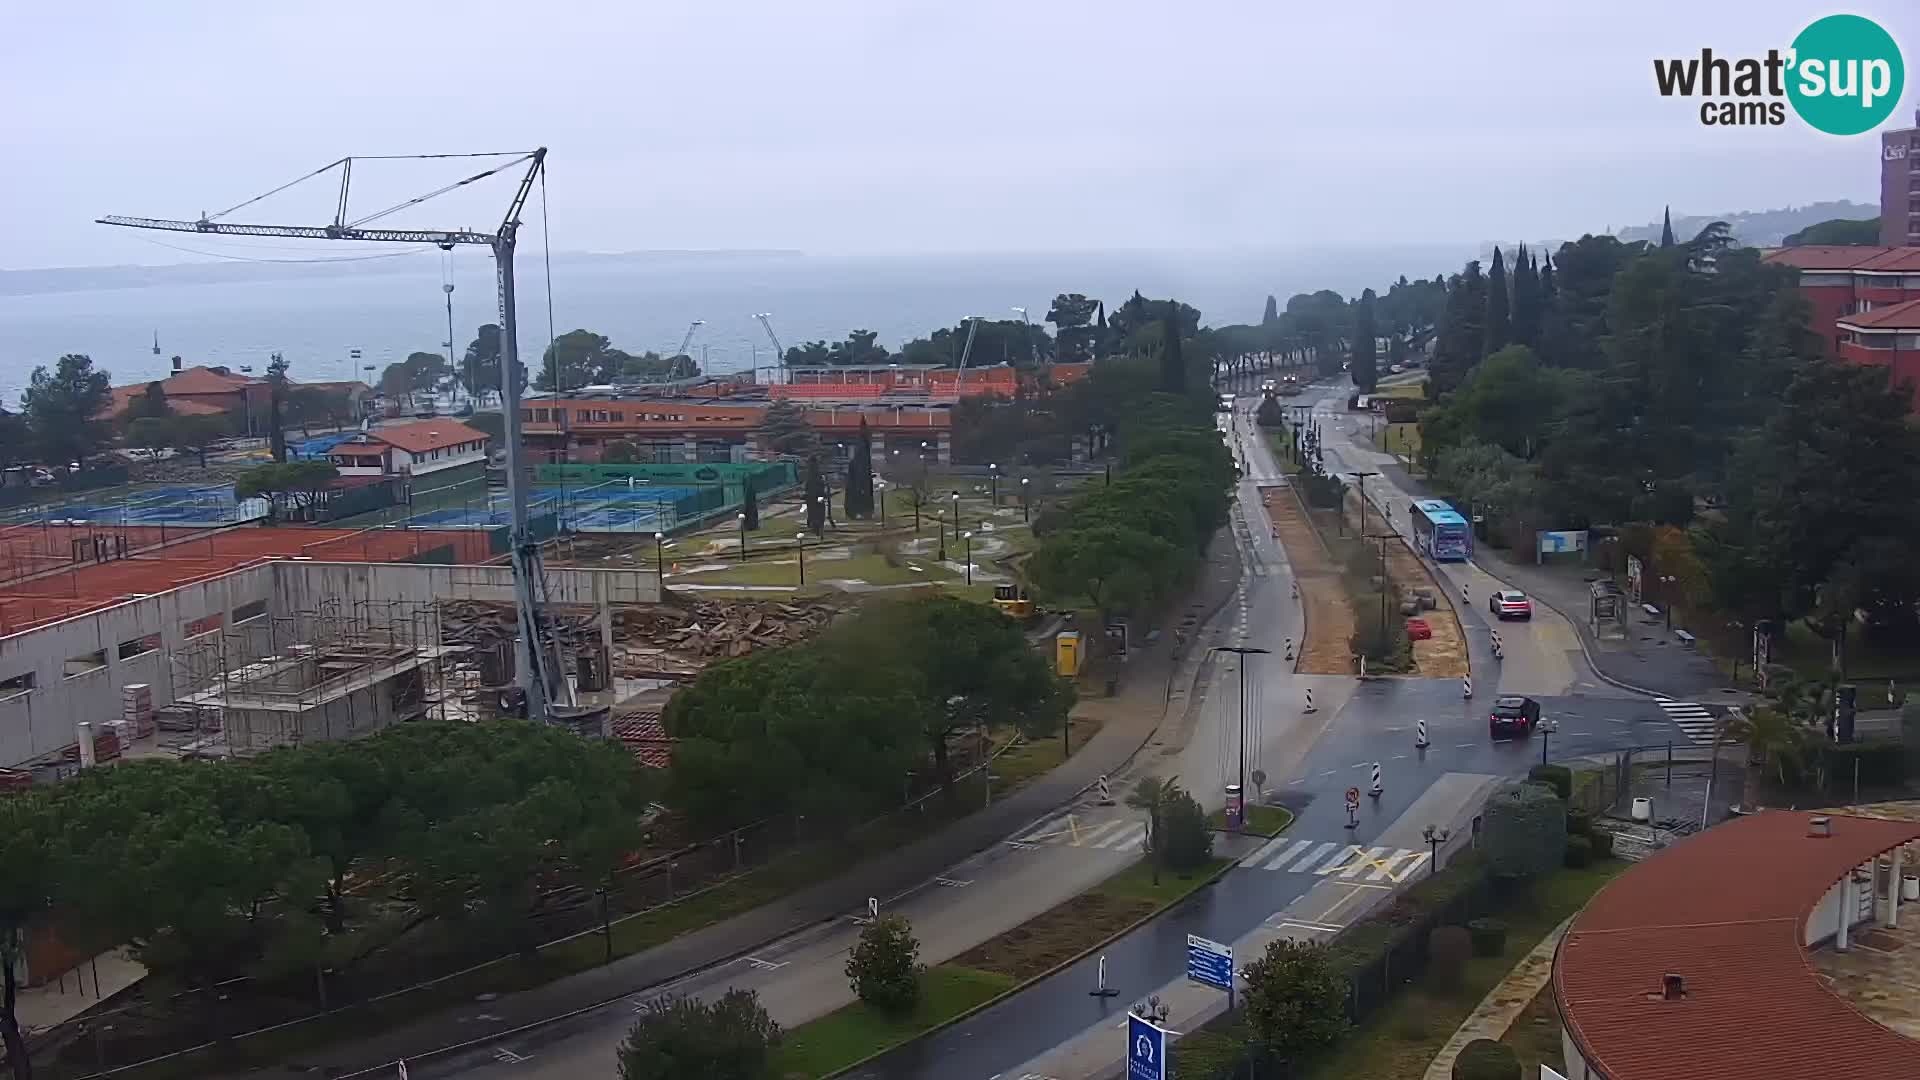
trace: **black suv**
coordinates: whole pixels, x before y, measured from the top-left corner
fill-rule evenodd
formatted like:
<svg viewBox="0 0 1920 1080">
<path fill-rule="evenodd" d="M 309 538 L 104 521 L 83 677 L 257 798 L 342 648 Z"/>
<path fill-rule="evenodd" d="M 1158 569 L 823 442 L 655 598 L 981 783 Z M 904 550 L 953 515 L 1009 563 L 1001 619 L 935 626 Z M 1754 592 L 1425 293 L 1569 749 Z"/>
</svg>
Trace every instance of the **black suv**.
<svg viewBox="0 0 1920 1080">
<path fill-rule="evenodd" d="M 1489 736 L 1496 739 L 1506 736 L 1527 737 L 1538 724 L 1542 715 L 1538 701 L 1530 697 L 1517 695 L 1499 696 L 1495 701 L 1489 715 Z"/>
</svg>

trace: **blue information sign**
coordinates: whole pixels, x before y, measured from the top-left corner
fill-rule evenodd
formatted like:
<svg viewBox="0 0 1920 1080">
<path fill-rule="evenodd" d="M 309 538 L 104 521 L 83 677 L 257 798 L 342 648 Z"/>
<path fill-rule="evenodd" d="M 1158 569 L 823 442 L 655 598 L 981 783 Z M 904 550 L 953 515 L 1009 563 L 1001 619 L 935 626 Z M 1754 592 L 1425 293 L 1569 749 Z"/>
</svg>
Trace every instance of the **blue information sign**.
<svg viewBox="0 0 1920 1080">
<path fill-rule="evenodd" d="M 1127 1080 L 1168 1080 L 1169 1074 L 1167 1063 L 1165 1030 L 1138 1016 L 1130 1013 L 1128 1017 L 1128 1063 Z"/>
<path fill-rule="evenodd" d="M 1234 966 L 1232 947 L 1189 934 L 1187 952 L 1187 975 L 1190 979 L 1223 991 L 1231 992 L 1233 985 Z"/>
</svg>

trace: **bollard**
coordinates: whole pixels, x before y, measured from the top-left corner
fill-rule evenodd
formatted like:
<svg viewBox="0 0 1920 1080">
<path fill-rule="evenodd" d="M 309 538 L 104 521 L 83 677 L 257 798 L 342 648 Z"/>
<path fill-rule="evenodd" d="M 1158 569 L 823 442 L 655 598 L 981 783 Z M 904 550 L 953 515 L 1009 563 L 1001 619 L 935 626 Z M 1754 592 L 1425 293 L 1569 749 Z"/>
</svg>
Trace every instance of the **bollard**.
<svg viewBox="0 0 1920 1080">
<path fill-rule="evenodd" d="M 1114 806 L 1114 800 L 1111 794 L 1108 777 L 1103 773 L 1097 780 L 1098 796 L 1098 804 L 1102 806 Z"/>
<path fill-rule="evenodd" d="M 1469 601 L 1469 584 L 1464 581 L 1461 585 L 1461 593 L 1463 601 Z"/>
<path fill-rule="evenodd" d="M 1307 713 L 1311 713 L 1316 711 L 1312 691 L 1309 687 L 1305 693 L 1305 706 L 1303 711 Z"/>
<path fill-rule="evenodd" d="M 1463 675 L 1462 682 L 1463 697 L 1470 698 L 1473 696 L 1473 690 L 1470 675 Z"/>
<path fill-rule="evenodd" d="M 1374 762 L 1371 767 L 1371 780 L 1369 792 L 1372 797 L 1377 798 L 1381 796 L 1384 790 L 1382 779 L 1382 765 L 1378 762 Z"/>
<path fill-rule="evenodd" d="M 1417 720 L 1416 748 L 1427 748 L 1430 744 L 1427 729 L 1427 723 L 1424 718 Z"/>
<path fill-rule="evenodd" d="M 1289 637 L 1285 642 L 1285 659 L 1290 660 L 1295 659 L 1293 639 Z"/>
</svg>

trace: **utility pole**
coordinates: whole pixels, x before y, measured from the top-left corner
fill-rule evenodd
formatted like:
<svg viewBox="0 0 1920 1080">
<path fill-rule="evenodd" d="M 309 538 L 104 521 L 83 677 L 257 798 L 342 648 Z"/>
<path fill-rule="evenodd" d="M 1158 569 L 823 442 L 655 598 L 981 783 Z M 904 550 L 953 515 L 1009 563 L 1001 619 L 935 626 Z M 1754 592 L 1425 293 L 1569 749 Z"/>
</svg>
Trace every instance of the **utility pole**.
<svg viewBox="0 0 1920 1080">
<path fill-rule="evenodd" d="M 1386 543 L 1390 540 L 1398 540 L 1397 533 L 1363 535 L 1364 539 L 1377 541 L 1380 545 L 1380 560 L 1382 587 L 1380 591 L 1381 596 L 1380 609 L 1380 634 L 1383 644 L 1387 639 L 1388 604 Z"/>
<path fill-rule="evenodd" d="M 1361 535 L 1365 536 L 1365 519 L 1366 503 L 1364 482 L 1367 477 L 1380 475 L 1379 471 L 1356 471 L 1350 474 L 1356 479 L 1359 497 L 1359 521 L 1357 531 Z"/>
<path fill-rule="evenodd" d="M 1246 805 L 1247 759 L 1247 703 L 1246 680 L 1247 656 L 1267 654 L 1271 651 L 1263 648 L 1217 646 L 1210 651 L 1237 654 L 1240 658 L 1239 686 L 1240 701 L 1238 786 L 1241 796 L 1240 829 L 1244 831 L 1247 818 Z"/>
<path fill-rule="evenodd" d="M 529 720 L 545 723 L 553 717 L 554 706 L 571 707 L 573 690 L 547 641 L 538 601 L 545 588 L 539 544 L 528 529 L 528 481 L 522 466 L 517 310 L 513 261 L 521 215 L 537 181 L 543 177 L 546 147 L 507 154 L 393 155 L 397 158 L 508 158 L 469 177 L 365 216 L 349 219 L 348 209 L 354 157 L 341 158 L 293 181 L 219 212 L 190 221 L 109 215 L 96 219 L 101 224 L 184 233 L 397 243 L 427 243 L 446 249 L 456 245 L 488 246 L 495 258 L 501 334 L 500 363 L 503 424 L 511 511 L 510 550 L 520 631 L 516 683 L 524 695 Z M 520 166 L 526 166 L 496 233 L 467 230 L 368 228 L 371 223 L 441 195 Z M 301 226 L 226 223 L 218 220 L 295 185 L 336 170 L 340 173 L 333 221 L 324 225 Z"/>
</svg>

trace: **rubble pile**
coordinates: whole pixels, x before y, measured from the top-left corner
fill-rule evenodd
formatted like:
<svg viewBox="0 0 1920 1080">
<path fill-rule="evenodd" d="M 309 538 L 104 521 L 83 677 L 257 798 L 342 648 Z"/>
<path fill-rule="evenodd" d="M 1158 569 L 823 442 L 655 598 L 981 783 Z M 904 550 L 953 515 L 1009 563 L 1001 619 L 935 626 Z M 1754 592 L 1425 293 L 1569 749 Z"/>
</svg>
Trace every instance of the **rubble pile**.
<svg viewBox="0 0 1920 1080">
<path fill-rule="evenodd" d="M 759 649 L 777 648 L 803 641 L 824 629 L 838 613 L 838 608 L 826 602 L 787 603 L 746 600 L 711 600 L 677 597 L 671 603 L 615 606 L 612 613 L 614 647 L 613 674 L 624 677 L 678 678 L 691 675 L 710 662 L 742 656 Z M 517 618 L 510 605 L 460 599 L 441 603 L 443 640 L 450 644 L 486 645 L 510 634 Z M 552 628 L 561 640 L 588 641 L 597 637 L 591 612 L 555 613 Z"/>
</svg>

